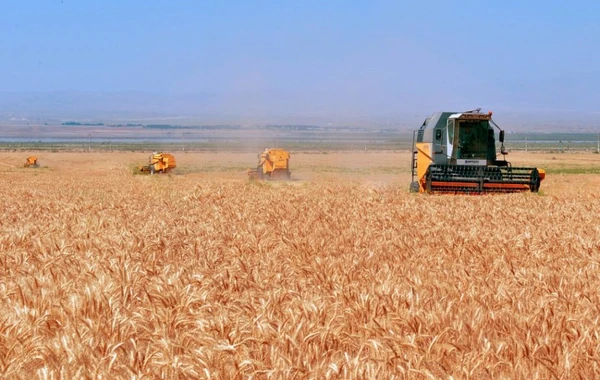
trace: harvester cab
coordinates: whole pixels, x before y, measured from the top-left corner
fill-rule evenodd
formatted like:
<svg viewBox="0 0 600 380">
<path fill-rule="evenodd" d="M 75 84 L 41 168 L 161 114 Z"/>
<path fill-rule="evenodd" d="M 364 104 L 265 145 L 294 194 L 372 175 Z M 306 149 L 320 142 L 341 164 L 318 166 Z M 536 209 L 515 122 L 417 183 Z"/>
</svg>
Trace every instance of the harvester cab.
<svg viewBox="0 0 600 380">
<path fill-rule="evenodd" d="M 35 168 L 39 167 L 38 158 L 35 156 L 28 156 L 24 165 L 25 168 L 31 167 Z"/>
<path fill-rule="evenodd" d="M 139 166 L 139 171 L 143 173 L 153 174 L 158 173 L 167 173 L 176 167 L 176 161 L 173 155 L 168 153 L 158 152 L 154 152 L 149 158 L 149 164 L 144 166 Z"/>
<path fill-rule="evenodd" d="M 506 159 L 507 152 L 504 146 L 504 131 L 492 120 L 492 112 L 482 113 L 477 109 L 465 112 L 439 112 L 426 119 L 421 127 L 413 133 L 412 176 L 410 191 L 424 193 L 480 193 L 538 191 L 545 174 L 544 169 L 524 167 L 513 167 Z M 495 128 L 499 131 L 500 152 L 502 159 L 498 160 L 495 139 Z"/>
<path fill-rule="evenodd" d="M 251 180 L 258 179 L 265 179 L 269 180 L 274 179 L 290 179 L 291 175 L 289 168 L 289 163 L 290 153 L 284 149 L 276 148 L 266 148 L 258 157 L 258 164 L 256 168 L 250 169 L 248 171 L 248 175 Z"/>
</svg>

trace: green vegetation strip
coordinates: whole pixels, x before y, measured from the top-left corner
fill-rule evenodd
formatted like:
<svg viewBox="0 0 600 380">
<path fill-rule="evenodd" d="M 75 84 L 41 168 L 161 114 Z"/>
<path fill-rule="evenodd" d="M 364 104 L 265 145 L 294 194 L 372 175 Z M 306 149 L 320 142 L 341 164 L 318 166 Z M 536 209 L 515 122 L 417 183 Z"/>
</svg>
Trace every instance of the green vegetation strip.
<svg viewBox="0 0 600 380">
<path fill-rule="evenodd" d="M 600 174 L 600 167 L 557 167 L 555 168 L 549 168 L 545 169 L 548 175 L 563 174 Z"/>
</svg>

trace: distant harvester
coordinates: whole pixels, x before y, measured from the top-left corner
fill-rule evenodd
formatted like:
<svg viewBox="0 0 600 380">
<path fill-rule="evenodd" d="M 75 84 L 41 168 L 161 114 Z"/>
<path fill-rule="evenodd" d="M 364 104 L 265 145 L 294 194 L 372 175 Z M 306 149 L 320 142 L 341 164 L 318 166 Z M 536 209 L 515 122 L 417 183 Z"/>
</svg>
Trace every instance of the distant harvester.
<svg viewBox="0 0 600 380">
<path fill-rule="evenodd" d="M 35 168 L 39 167 L 38 158 L 35 156 L 28 156 L 24 165 L 25 168 L 31 167 Z"/>
<path fill-rule="evenodd" d="M 248 169 L 248 175 L 251 180 L 262 179 L 282 179 L 286 180 L 291 178 L 291 173 L 289 170 L 289 163 L 290 153 L 284 149 L 278 148 L 266 148 L 258 157 L 258 164 L 256 169 Z"/>
<path fill-rule="evenodd" d="M 160 173 L 167 173 L 176 167 L 176 161 L 173 155 L 168 153 L 158 152 L 154 152 L 149 158 L 149 164 L 144 166 L 140 166 L 139 169 L 140 172 L 149 174 Z"/>
</svg>

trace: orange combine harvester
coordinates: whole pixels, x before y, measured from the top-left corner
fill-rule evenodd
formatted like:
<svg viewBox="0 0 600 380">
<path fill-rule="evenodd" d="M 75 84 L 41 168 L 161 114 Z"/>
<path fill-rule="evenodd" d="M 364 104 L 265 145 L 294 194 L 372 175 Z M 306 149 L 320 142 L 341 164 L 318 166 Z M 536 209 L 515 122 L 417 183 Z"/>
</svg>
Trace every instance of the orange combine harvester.
<svg viewBox="0 0 600 380">
<path fill-rule="evenodd" d="M 248 170 L 248 175 L 251 180 L 261 179 L 262 180 L 287 180 L 291 178 L 291 174 L 289 168 L 289 163 L 290 153 L 284 149 L 278 148 L 266 148 L 258 157 L 258 162 L 257 167 Z"/>
<path fill-rule="evenodd" d="M 153 174 L 158 173 L 168 173 L 176 167 L 176 161 L 173 155 L 168 153 L 158 152 L 154 152 L 149 158 L 149 164 L 144 166 L 139 166 L 139 171 L 143 173 Z"/>
<path fill-rule="evenodd" d="M 35 156 L 31 156 L 27 157 L 24 167 L 31 167 L 35 168 L 39 167 L 38 158 Z"/>
</svg>

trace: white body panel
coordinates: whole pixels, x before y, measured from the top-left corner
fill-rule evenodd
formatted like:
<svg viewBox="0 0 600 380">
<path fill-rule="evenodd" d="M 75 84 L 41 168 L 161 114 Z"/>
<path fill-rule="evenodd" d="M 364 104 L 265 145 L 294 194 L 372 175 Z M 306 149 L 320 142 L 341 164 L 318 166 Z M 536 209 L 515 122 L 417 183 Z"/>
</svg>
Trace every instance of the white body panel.
<svg viewBox="0 0 600 380">
<path fill-rule="evenodd" d="M 457 159 L 457 165 L 462 165 L 481 166 L 486 166 L 487 164 L 487 160 L 483 159 Z"/>
</svg>

